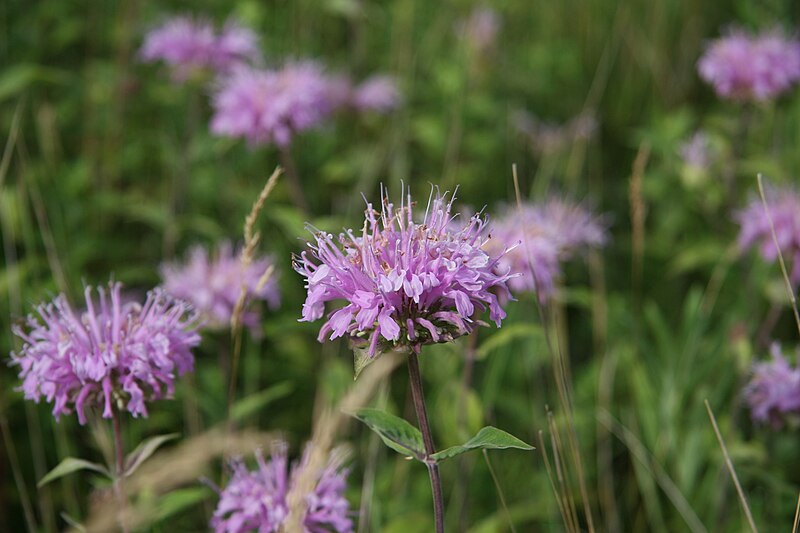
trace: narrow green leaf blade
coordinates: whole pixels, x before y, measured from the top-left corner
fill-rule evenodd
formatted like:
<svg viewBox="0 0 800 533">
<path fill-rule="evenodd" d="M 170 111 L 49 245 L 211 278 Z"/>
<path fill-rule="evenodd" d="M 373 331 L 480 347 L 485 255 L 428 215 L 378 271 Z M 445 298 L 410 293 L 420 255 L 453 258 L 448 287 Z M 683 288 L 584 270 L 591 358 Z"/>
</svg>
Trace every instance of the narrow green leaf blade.
<svg viewBox="0 0 800 533">
<path fill-rule="evenodd" d="M 177 433 L 168 434 L 151 437 L 141 442 L 125 459 L 125 476 L 130 475 L 163 444 L 180 436 L 181 435 Z"/>
<path fill-rule="evenodd" d="M 419 460 L 423 459 L 425 455 L 421 432 L 403 419 L 377 409 L 364 408 L 357 411 L 355 417 L 363 422 L 379 435 L 385 444 L 402 455 L 411 456 Z"/>
<path fill-rule="evenodd" d="M 103 465 L 72 457 L 67 457 L 60 463 L 43 477 L 37 484 L 39 488 L 54 480 L 74 472 L 81 470 L 91 470 L 102 474 L 109 478 L 113 477 Z"/>
<path fill-rule="evenodd" d="M 533 450 L 534 447 L 506 432 L 492 426 L 488 426 L 483 428 L 472 438 L 464 444 L 451 447 L 436 453 L 431 456 L 436 462 L 451 458 L 471 450 L 482 449 L 505 449 L 512 448 L 524 450 Z"/>
<path fill-rule="evenodd" d="M 294 390 L 293 384 L 289 381 L 285 381 L 276 384 L 264 390 L 246 397 L 238 401 L 231 408 L 231 419 L 239 421 L 263 409 L 271 403 L 287 396 Z"/>
</svg>

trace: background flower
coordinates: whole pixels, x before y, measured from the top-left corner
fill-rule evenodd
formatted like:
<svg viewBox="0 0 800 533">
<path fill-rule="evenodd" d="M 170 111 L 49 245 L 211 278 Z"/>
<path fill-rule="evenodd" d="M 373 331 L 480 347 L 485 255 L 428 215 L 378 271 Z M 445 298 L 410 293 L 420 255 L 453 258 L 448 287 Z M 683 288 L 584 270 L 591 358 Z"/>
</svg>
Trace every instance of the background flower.
<svg viewBox="0 0 800 533">
<path fill-rule="evenodd" d="M 747 206 L 734 215 L 740 226 L 738 244 L 742 250 L 757 249 L 765 261 L 772 262 L 777 261 L 779 248 L 782 253 L 790 271 L 790 279 L 795 284 L 800 283 L 800 196 L 793 187 L 774 187 L 765 190 L 767 202 L 768 215 L 760 196 L 753 196 Z M 779 247 L 775 245 L 770 225 L 770 217 L 773 224 Z"/>
<path fill-rule="evenodd" d="M 237 533 L 256 530 L 262 533 L 278 532 L 288 514 L 287 497 L 299 470 L 303 468 L 304 461 L 293 466 L 291 473 L 289 472 L 286 443 L 279 443 L 273 448 L 270 460 L 266 461 L 260 452 L 255 453 L 257 469 L 251 472 L 240 458 L 230 463 L 232 475 L 228 484 L 220 493 L 220 499 L 210 524 L 216 533 Z M 307 511 L 304 521 L 305 531 L 309 533 L 323 533 L 333 531 L 337 533 L 350 533 L 353 529 L 349 505 L 345 495 L 347 471 L 341 468 L 341 461 L 334 457 L 320 475 L 314 491 L 306 496 Z"/>
<path fill-rule="evenodd" d="M 781 427 L 787 415 L 797 415 L 800 411 L 800 370 L 790 364 L 781 352 L 780 345 L 774 343 L 770 349 L 772 361 L 756 363 L 753 368 L 753 374 L 744 392 L 745 399 L 750 408 L 753 419 L 759 422 L 769 422 L 775 427 Z"/>
<path fill-rule="evenodd" d="M 243 264 L 240 251 L 235 252 L 230 242 L 221 242 L 212 256 L 203 246 L 192 246 L 185 263 L 166 263 L 161 266 L 161 272 L 165 288 L 170 294 L 190 302 L 202 315 L 209 327 L 219 329 L 229 327 L 232 314 L 241 293 L 242 286 L 246 288 L 248 301 L 261 300 L 266 302 L 272 310 L 280 305 L 280 294 L 276 275 L 273 271 L 262 285 L 262 278 L 269 269 L 273 268 L 273 260 L 268 257 L 255 258 L 247 268 Z M 248 308 L 242 315 L 243 323 L 252 329 L 257 329 L 260 318 L 260 312 Z"/>
<path fill-rule="evenodd" d="M 488 250 L 496 251 L 504 247 L 512 249 L 499 260 L 499 266 L 519 275 L 509 281 L 509 286 L 514 293 L 535 291 L 541 299 L 551 296 L 555 288 L 556 281 L 561 274 L 561 263 L 570 259 L 583 250 L 604 246 L 608 238 L 604 222 L 584 206 L 555 198 L 542 203 L 530 203 L 523 205 L 521 210 L 515 206 L 508 206 L 500 218 L 491 224 L 491 233 L 496 238 L 488 242 Z"/>
<path fill-rule="evenodd" d="M 707 82 L 712 85 L 719 96 L 737 101 L 766 100 L 774 98 L 794 85 L 800 80 L 800 42 L 792 37 L 787 37 L 778 29 L 757 35 L 752 35 L 740 29 L 733 29 L 727 35 L 712 42 L 698 62 L 698 70 L 701 77 Z"/>
<path fill-rule="evenodd" d="M 142 60 L 148 62 L 163 61 L 171 67 L 175 80 L 184 81 L 199 71 L 206 70 L 224 73 L 239 65 L 258 60 L 260 56 L 258 48 L 258 38 L 255 33 L 233 21 L 228 21 L 218 35 L 210 21 L 183 16 L 171 19 L 156 27 L 147 34 L 139 53 Z"/>
</svg>

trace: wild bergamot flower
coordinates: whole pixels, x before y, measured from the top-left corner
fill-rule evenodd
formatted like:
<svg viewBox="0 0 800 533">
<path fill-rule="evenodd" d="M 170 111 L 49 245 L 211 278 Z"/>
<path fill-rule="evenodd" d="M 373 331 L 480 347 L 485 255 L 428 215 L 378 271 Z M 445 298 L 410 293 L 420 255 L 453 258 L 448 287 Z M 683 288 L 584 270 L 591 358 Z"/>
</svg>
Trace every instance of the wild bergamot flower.
<svg viewBox="0 0 800 533">
<path fill-rule="evenodd" d="M 275 308 L 281 303 L 276 273 L 271 275 L 262 282 L 262 278 L 273 265 L 273 260 L 268 257 L 256 257 L 247 267 L 243 264 L 240 251 L 235 251 L 230 242 L 221 242 L 212 256 L 203 246 L 195 246 L 191 248 L 185 263 L 166 263 L 162 265 L 161 270 L 165 290 L 174 296 L 191 303 L 202 316 L 208 326 L 217 329 L 229 327 L 232 315 L 241 293 L 242 287 L 246 289 L 246 296 L 249 301 L 256 300 L 265 300 L 270 308 Z M 261 314 L 254 310 L 245 310 L 242 317 L 243 324 L 253 329 L 257 327 Z"/>
<path fill-rule="evenodd" d="M 190 350 L 199 344 L 197 315 L 188 304 L 173 298 L 157 287 L 149 293 L 143 305 L 135 302 L 123 302 L 120 283 L 110 283 L 107 291 L 102 287 L 97 288 L 98 298 L 94 299 L 91 287 L 85 289 L 86 310 L 77 313 L 62 294 L 51 303 L 39 305 L 23 326 L 15 326 L 12 331 L 25 342 L 20 352 L 11 352 L 12 366 L 18 366 L 25 398 L 38 402 L 43 398 L 53 405 L 53 414 L 56 418 L 76 411 L 81 425 L 86 423 L 86 406 L 102 408 L 102 417 L 112 418 L 112 409 L 127 410 L 134 416 L 148 416 L 145 402 L 172 396 L 176 376 L 193 370 L 194 358 Z"/>
<path fill-rule="evenodd" d="M 210 524 L 216 533 L 240 533 L 252 531 L 263 533 L 279 532 L 288 515 L 287 496 L 291 489 L 298 472 L 304 467 L 304 461 L 294 465 L 290 473 L 285 443 L 278 443 L 273 450 L 268 462 L 259 451 L 255 453 L 257 468 L 251 472 L 240 458 L 231 461 L 232 476 L 227 486 L 220 493 L 220 499 Z M 312 493 L 306 495 L 307 512 L 304 518 L 304 530 L 308 533 L 351 533 L 353 529 L 349 505 L 345 495 L 347 471 L 342 469 L 341 461 L 334 456 L 322 472 Z"/>
<path fill-rule="evenodd" d="M 316 321 L 324 316 L 326 302 L 340 302 L 329 313 L 319 333 L 319 340 L 347 336 L 370 357 L 389 349 L 409 349 L 419 353 L 422 345 L 449 341 L 470 332 L 481 323 L 477 314 L 486 309 L 498 328 L 506 315 L 498 300 L 498 294 L 508 297 L 506 283 L 512 275 L 497 266 L 506 249 L 490 254 L 483 249 L 489 237 L 486 233 L 486 220 L 478 213 L 465 221 L 452 214 L 453 198 L 432 191 L 423 218 L 417 222 L 414 217 L 414 204 L 409 193 L 396 208 L 383 194 L 381 210 L 377 211 L 368 202 L 363 227 L 359 234 L 350 229 L 337 236 L 313 229 L 314 243 L 308 243 L 309 250 L 294 259 L 294 269 L 306 279 L 307 297 L 302 312 L 302 321 Z"/>
<path fill-rule="evenodd" d="M 778 29 L 758 35 L 752 35 L 740 29 L 732 29 L 727 35 L 712 42 L 698 62 L 698 70 L 701 77 L 712 86 L 720 97 L 738 101 L 759 101 L 773 99 L 800 81 L 800 41 L 787 37 Z"/>
</svg>

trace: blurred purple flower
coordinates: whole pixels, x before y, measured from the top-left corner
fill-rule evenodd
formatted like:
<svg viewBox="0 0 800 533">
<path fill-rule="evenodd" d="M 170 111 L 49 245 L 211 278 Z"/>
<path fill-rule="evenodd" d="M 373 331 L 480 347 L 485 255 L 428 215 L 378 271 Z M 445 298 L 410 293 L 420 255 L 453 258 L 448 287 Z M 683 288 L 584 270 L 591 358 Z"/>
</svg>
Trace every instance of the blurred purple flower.
<svg viewBox="0 0 800 533">
<path fill-rule="evenodd" d="M 251 145 L 268 144 L 287 146 L 295 134 L 314 127 L 329 117 L 341 103 L 343 92 L 342 78 L 328 76 L 318 64 L 309 61 L 288 63 L 279 70 L 258 70 L 247 68 L 238 69 L 229 76 L 221 80 L 213 97 L 214 114 L 211 123 L 211 131 L 219 136 L 245 137 Z"/>
<path fill-rule="evenodd" d="M 481 249 L 489 238 L 484 233 L 486 221 L 478 214 L 460 224 L 451 213 L 453 199 L 432 190 L 423 221 L 414 222 L 412 196 L 401 196 L 401 205 L 396 209 L 383 192 L 380 213 L 368 202 L 361 236 L 350 229 L 336 237 L 314 229 L 315 244 L 307 243 L 310 249 L 294 259 L 294 269 L 305 278 L 308 295 L 302 311 L 302 321 L 315 321 L 323 316 L 327 301 L 343 300 L 343 305 L 331 311 L 319 334 L 319 342 L 347 335 L 358 346 L 366 348 L 369 358 L 389 349 L 411 349 L 418 353 L 423 344 L 446 342 L 472 331 L 480 322 L 473 318 L 476 311 L 489 310 L 490 317 L 499 328 L 505 313 L 492 290 L 508 296 L 506 282 L 511 276 L 496 265 L 506 250 L 491 255 Z"/>
<path fill-rule="evenodd" d="M 794 188 L 783 187 L 781 188 L 770 188 L 765 191 L 769 213 L 769 218 L 759 196 L 754 196 L 745 208 L 735 213 L 735 218 L 740 224 L 738 243 L 741 250 L 757 249 L 765 261 L 774 262 L 778 259 L 778 249 L 775 245 L 770 225 L 770 217 L 774 226 L 777 242 L 790 270 L 790 279 L 796 286 L 800 281 L 800 196 Z"/>
<path fill-rule="evenodd" d="M 299 471 L 303 468 L 309 449 L 299 465 L 295 464 L 289 473 L 286 443 L 279 443 L 273 449 L 270 460 L 266 462 L 260 451 L 255 454 L 258 468 L 254 471 L 249 471 L 241 459 L 231 461 L 232 476 L 227 486 L 220 494 L 220 501 L 210 522 L 215 533 L 237 533 L 257 530 L 261 533 L 274 533 L 279 531 L 288 514 L 287 496 Z M 304 519 L 304 530 L 308 533 L 349 533 L 353 531 L 352 521 L 349 517 L 350 511 L 349 504 L 344 495 L 347 473 L 341 466 L 341 460 L 333 457 L 321 474 L 314 491 L 306 496 L 307 513 Z"/>
<path fill-rule="evenodd" d="M 480 7 L 472 10 L 468 17 L 460 22 L 457 27 L 469 47 L 477 53 L 481 54 L 486 52 L 494 46 L 498 34 L 501 26 L 501 21 L 496 11 L 487 7 Z"/>
<path fill-rule="evenodd" d="M 680 149 L 680 155 L 685 165 L 698 169 L 708 169 L 712 163 L 712 148 L 710 140 L 707 134 L 702 131 L 696 131 L 690 138 L 681 144 Z"/>
<path fill-rule="evenodd" d="M 272 259 L 268 257 L 255 258 L 246 269 L 243 263 L 240 250 L 235 252 L 230 242 L 222 242 L 218 246 L 214 256 L 210 257 L 207 249 L 201 246 L 194 246 L 189 252 L 187 260 L 183 264 L 173 263 L 165 263 L 160 268 L 165 290 L 174 296 L 190 302 L 202 316 L 210 328 L 223 329 L 229 327 L 231 318 L 243 286 L 247 289 L 248 302 L 254 299 L 266 301 L 270 308 L 276 309 L 280 302 L 279 286 L 273 272 L 262 285 L 260 280 L 273 265 Z M 260 313 L 252 310 L 245 310 L 242 316 L 243 324 L 253 329 L 257 328 L 260 318 Z"/>
<path fill-rule="evenodd" d="M 52 413 L 56 418 L 76 411 L 81 425 L 86 423 L 85 410 L 87 406 L 103 406 L 103 418 L 112 417 L 112 408 L 126 409 L 134 416 L 147 416 L 146 401 L 172 397 L 175 377 L 193 370 L 194 361 L 191 349 L 199 344 L 197 315 L 188 304 L 174 299 L 159 288 L 150 291 L 144 304 L 121 302 L 120 283 L 109 283 L 108 293 L 102 286 L 97 289 L 99 298 L 94 302 L 91 287 L 85 289 L 86 312 L 76 313 L 62 294 L 51 303 L 36 307 L 37 316 L 29 315 L 24 327 L 14 326 L 13 333 L 25 342 L 20 353 L 11 352 L 12 366 L 18 366 L 25 398 L 39 402 L 42 397 L 54 404 Z"/>
<path fill-rule="evenodd" d="M 775 342 L 770 349 L 772 360 L 768 362 L 761 362 L 754 365 L 751 379 L 744 391 L 744 397 L 751 410 L 752 417 L 755 421 L 764 423 L 768 422 L 775 428 L 782 427 L 786 415 L 796 415 L 800 413 L 800 370 L 791 366 L 782 353 L 779 345 Z"/>
<path fill-rule="evenodd" d="M 493 238 L 487 247 L 490 252 L 497 251 L 503 246 L 509 247 L 516 243 L 522 243 L 502 256 L 498 264 L 501 268 L 520 275 L 509 280 L 508 286 L 513 293 L 536 291 L 543 301 L 552 295 L 558 278 L 561 274 L 561 263 L 570 259 L 584 249 L 602 247 L 608 240 L 605 224 L 602 219 L 580 204 L 574 204 L 562 199 L 552 199 L 543 203 L 523 205 L 521 210 L 515 206 L 508 206 L 502 217 L 492 223 L 491 230 Z"/>
<path fill-rule="evenodd" d="M 258 48 L 258 38 L 255 33 L 233 21 L 228 21 L 218 35 L 209 21 L 187 17 L 176 17 L 151 30 L 146 36 L 139 53 L 142 60 L 148 62 L 163 61 L 173 69 L 173 77 L 179 81 L 184 81 L 199 71 L 208 70 L 223 73 L 228 72 L 235 67 L 257 60 L 260 56 Z"/>
<path fill-rule="evenodd" d="M 385 113 L 397 108 L 400 104 L 401 98 L 400 93 L 393 78 L 389 76 L 380 75 L 369 78 L 353 89 L 352 104 L 356 109 L 363 111 L 373 111 Z"/>
<path fill-rule="evenodd" d="M 731 29 L 727 35 L 712 42 L 698 62 L 698 70 L 701 77 L 707 82 L 712 85 L 719 96 L 737 101 L 759 101 L 772 99 L 790 88 L 800 80 L 800 43 L 797 39 L 787 37 L 778 29 L 758 35 L 752 35 L 740 29 Z"/>
</svg>

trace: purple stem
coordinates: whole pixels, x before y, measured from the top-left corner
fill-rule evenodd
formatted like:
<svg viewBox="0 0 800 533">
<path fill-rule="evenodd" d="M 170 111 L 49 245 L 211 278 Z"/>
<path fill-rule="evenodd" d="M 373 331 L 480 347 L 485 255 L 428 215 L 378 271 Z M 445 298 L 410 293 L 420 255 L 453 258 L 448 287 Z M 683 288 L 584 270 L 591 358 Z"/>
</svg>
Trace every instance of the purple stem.
<svg viewBox="0 0 800 533">
<path fill-rule="evenodd" d="M 425 406 L 421 377 L 417 355 L 411 351 L 408 355 L 408 364 L 412 397 L 422 436 L 425 450 L 425 463 L 428 469 L 433 495 L 435 526 L 436 533 L 444 533 L 444 505 L 438 465 L 431 457 L 435 452 L 435 448 Z"/>
</svg>

